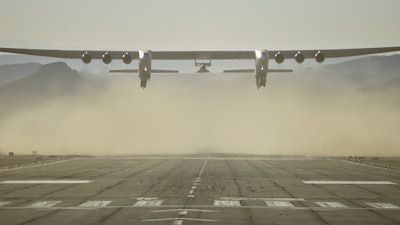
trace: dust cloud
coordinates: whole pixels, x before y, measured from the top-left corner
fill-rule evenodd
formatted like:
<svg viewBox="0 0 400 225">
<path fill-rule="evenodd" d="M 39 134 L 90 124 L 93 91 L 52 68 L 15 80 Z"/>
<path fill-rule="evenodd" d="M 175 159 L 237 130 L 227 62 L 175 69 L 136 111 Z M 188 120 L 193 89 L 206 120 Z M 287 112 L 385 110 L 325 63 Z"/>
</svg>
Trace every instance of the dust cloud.
<svg viewBox="0 0 400 225">
<path fill-rule="evenodd" d="M 0 149 L 4 152 L 13 151 L 21 154 L 36 151 L 42 154 L 92 154 L 96 155 L 135 154 L 146 154 L 237 153 L 254 154 L 340 156 L 360 155 L 367 156 L 399 156 L 400 138 L 400 106 L 397 94 L 386 92 L 373 92 L 361 89 L 349 90 L 333 90 L 323 87 L 318 83 L 302 83 L 295 79 L 281 79 L 270 76 L 265 89 L 256 89 L 253 76 L 237 75 L 230 76 L 222 75 L 154 75 L 146 90 L 140 90 L 138 77 L 117 77 L 96 88 L 83 85 L 74 94 L 48 100 L 24 110 L 19 110 L 5 116 L 0 121 Z"/>
</svg>

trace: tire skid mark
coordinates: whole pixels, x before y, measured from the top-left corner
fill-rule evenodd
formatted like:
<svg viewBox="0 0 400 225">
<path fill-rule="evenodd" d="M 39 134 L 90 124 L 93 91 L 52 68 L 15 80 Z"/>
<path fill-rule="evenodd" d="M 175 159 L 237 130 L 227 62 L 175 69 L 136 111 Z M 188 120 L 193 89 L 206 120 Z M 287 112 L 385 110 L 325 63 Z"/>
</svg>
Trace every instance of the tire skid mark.
<svg viewBox="0 0 400 225">
<path fill-rule="evenodd" d="M 113 188 L 129 181 L 129 179 L 124 179 L 120 181 L 105 188 L 92 195 L 88 196 L 88 198 L 92 198 L 105 192 Z M 153 165 L 153 164 L 140 170 L 136 171 L 135 172 L 131 174 L 127 177 L 125 178 L 132 178 L 138 174 L 142 173 L 146 171 L 160 166 L 166 163 L 168 161 L 166 160 L 162 161 L 162 162 L 155 165 Z"/>
<path fill-rule="evenodd" d="M 172 168 L 161 177 L 165 177 L 168 174 L 177 169 L 181 167 L 180 166 L 186 161 L 182 160 L 180 164 Z M 140 195 L 144 196 L 148 196 L 146 195 L 155 189 L 159 187 L 156 185 L 151 185 L 151 187 L 147 189 L 146 190 L 143 194 Z M 176 183 L 172 183 L 172 184 L 168 186 L 165 188 L 163 189 L 168 189 L 172 187 L 176 186 Z M 166 160 L 163 161 L 166 162 Z M 161 165 L 161 164 L 162 163 L 158 164 Z"/>
<path fill-rule="evenodd" d="M 27 225 L 38 220 L 42 219 L 57 213 L 58 211 L 59 213 L 59 210 L 56 210 L 52 211 L 46 211 L 49 212 L 42 215 L 32 218 L 20 224 L 21 225 Z"/>
<path fill-rule="evenodd" d="M 155 165 L 153 165 L 153 164 L 135 172 L 129 175 L 124 177 L 125 178 L 132 178 L 136 176 L 138 174 L 146 171 L 160 166 L 168 162 L 168 160 L 163 160 L 163 161 L 159 163 L 155 163 Z M 155 160 L 150 160 L 150 162 L 154 161 Z M 139 164 L 141 165 L 145 164 L 143 163 L 144 164 Z M 147 162 L 149 162 L 148 160 Z"/>
<path fill-rule="evenodd" d="M 102 218 L 97 222 L 94 224 L 102 224 L 110 218 L 122 210 L 124 208 L 118 208 L 112 212 L 108 214 Z"/>
<path fill-rule="evenodd" d="M 274 185 L 282 190 L 286 193 L 292 198 L 296 198 L 296 196 L 294 195 L 285 188 L 276 182 L 271 179 L 269 179 Z M 330 223 L 329 223 L 323 218 L 314 210 L 309 211 L 318 219 L 322 222 L 327 225 L 330 225 Z M 289 174 L 293 174 L 294 176 L 299 178 L 300 177 L 296 174 L 290 173 L 287 171 L 285 171 L 289 173 Z M 253 166 L 264 173 L 261 169 L 254 165 Z M 305 205 L 303 203 L 299 203 L 304 207 Z M 265 163 L 267 162 L 263 161 L 261 161 Z M 251 164 L 249 161 L 248 162 Z"/>
<path fill-rule="evenodd" d="M 235 184 L 237 186 L 238 194 L 239 192 L 239 197 L 243 197 L 242 189 L 239 184 L 237 180 L 237 175 L 233 168 L 231 164 L 228 160 L 223 161 L 225 162 L 232 174 L 234 178 L 233 180 Z"/>
</svg>

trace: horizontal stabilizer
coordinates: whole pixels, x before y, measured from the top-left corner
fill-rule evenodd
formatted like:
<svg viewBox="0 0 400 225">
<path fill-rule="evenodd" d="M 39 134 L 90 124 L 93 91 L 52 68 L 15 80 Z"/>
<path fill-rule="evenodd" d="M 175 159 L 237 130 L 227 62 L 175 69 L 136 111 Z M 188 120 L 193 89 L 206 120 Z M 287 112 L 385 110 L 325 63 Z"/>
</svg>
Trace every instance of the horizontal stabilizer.
<svg viewBox="0 0 400 225">
<path fill-rule="evenodd" d="M 179 71 L 177 70 L 168 70 L 156 69 L 152 69 L 151 72 L 154 73 L 179 73 Z"/>
<path fill-rule="evenodd" d="M 253 73 L 256 71 L 253 69 L 240 69 L 236 70 L 224 70 L 223 73 Z"/>
<path fill-rule="evenodd" d="M 270 72 L 274 72 L 272 73 L 279 72 L 293 72 L 293 70 L 291 69 L 269 69 L 266 71 Z"/>
<path fill-rule="evenodd" d="M 113 73 L 138 73 L 138 70 L 136 69 L 127 69 L 125 70 L 111 70 L 108 72 Z"/>
<path fill-rule="evenodd" d="M 125 70 L 111 70 L 108 72 L 113 73 L 138 73 L 138 70 L 136 69 L 127 69 Z M 152 69 L 151 72 L 154 73 L 179 73 L 179 71 L 177 70 L 166 70 Z"/>
</svg>

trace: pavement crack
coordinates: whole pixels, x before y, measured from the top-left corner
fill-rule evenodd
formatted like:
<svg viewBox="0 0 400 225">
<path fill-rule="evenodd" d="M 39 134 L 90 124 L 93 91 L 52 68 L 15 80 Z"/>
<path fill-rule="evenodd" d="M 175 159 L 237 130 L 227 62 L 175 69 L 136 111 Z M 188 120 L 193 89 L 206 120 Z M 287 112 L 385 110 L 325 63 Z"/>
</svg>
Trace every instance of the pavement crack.
<svg viewBox="0 0 400 225">
<path fill-rule="evenodd" d="M 233 168 L 231 164 L 228 160 L 223 161 L 225 162 L 232 174 L 234 178 L 233 181 L 237 187 L 238 193 L 239 193 L 239 197 L 243 197 L 243 194 L 242 189 L 239 183 L 238 182 L 237 175 Z"/>
</svg>

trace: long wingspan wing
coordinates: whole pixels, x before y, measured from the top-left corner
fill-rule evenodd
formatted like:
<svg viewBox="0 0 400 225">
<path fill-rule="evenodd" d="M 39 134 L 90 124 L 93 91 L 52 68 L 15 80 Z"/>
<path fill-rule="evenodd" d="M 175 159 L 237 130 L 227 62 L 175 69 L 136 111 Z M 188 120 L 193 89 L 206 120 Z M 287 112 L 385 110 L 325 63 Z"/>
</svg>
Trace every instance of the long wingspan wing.
<svg viewBox="0 0 400 225">
<path fill-rule="evenodd" d="M 40 56 L 50 57 L 63 58 L 76 59 L 80 59 L 84 53 L 89 53 L 93 60 L 94 59 L 101 59 L 104 53 L 108 53 L 111 55 L 112 59 L 122 59 L 122 58 L 125 53 L 129 53 L 131 55 L 132 59 L 138 59 L 138 51 L 93 51 L 87 50 L 89 51 L 81 50 L 59 50 L 37 49 L 30 49 L 8 48 L 0 48 L 0 52 L 4 52 L 22 54 Z"/>
<path fill-rule="evenodd" d="M 316 50 L 281 50 L 269 51 L 270 55 L 270 59 L 273 59 L 275 55 L 279 52 L 279 53 L 283 54 L 284 58 L 287 59 L 293 59 L 298 52 L 301 52 L 304 56 L 306 58 L 315 58 L 315 55 L 319 52 L 323 53 L 324 54 L 326 58 L 331 58 L 346 57 L 372 54 L 389 52 L 400 51 L 400 47 L 382 47 L 380 48 L 369 48 L 347 49 L 328 49 L 322 50 L 324 49 Z"/>
<path fill-rule="evenodd" d="M 160 60 L 175 60 L 198 59 L 255 59 L 255 51 L 152 51 L 152 58 Z M 41 56 L 63 58 L 80 59 L 86 51 L 93 59 L 101 59 L 104 53 L 107 53 L 111 55 L 112 59 L 121 59 L 126 52 L 134 59 L 139 59 L 138 51 L 109 51 L 61 50 L 31 49 L 7 48 L 0 48 L 0 52 L 5 52 Z M 316 53 L 320 52 L 324 54 L 326 58 L 330 58 L 354 56 L 371 54 L 389 52 L 400 51 L 400 47 L 384 47 L 380 48 L 369 48 L 349 49 L 301 50 L 277 50 L 269 51 L 270 55 L 270 59 L 273 59 L 277 53 L 282 53 L 285 59 L 291 59 L 295 57 L 296 53 L 301 52 L 305 58 L 314 58 Z"/>
</svg>

